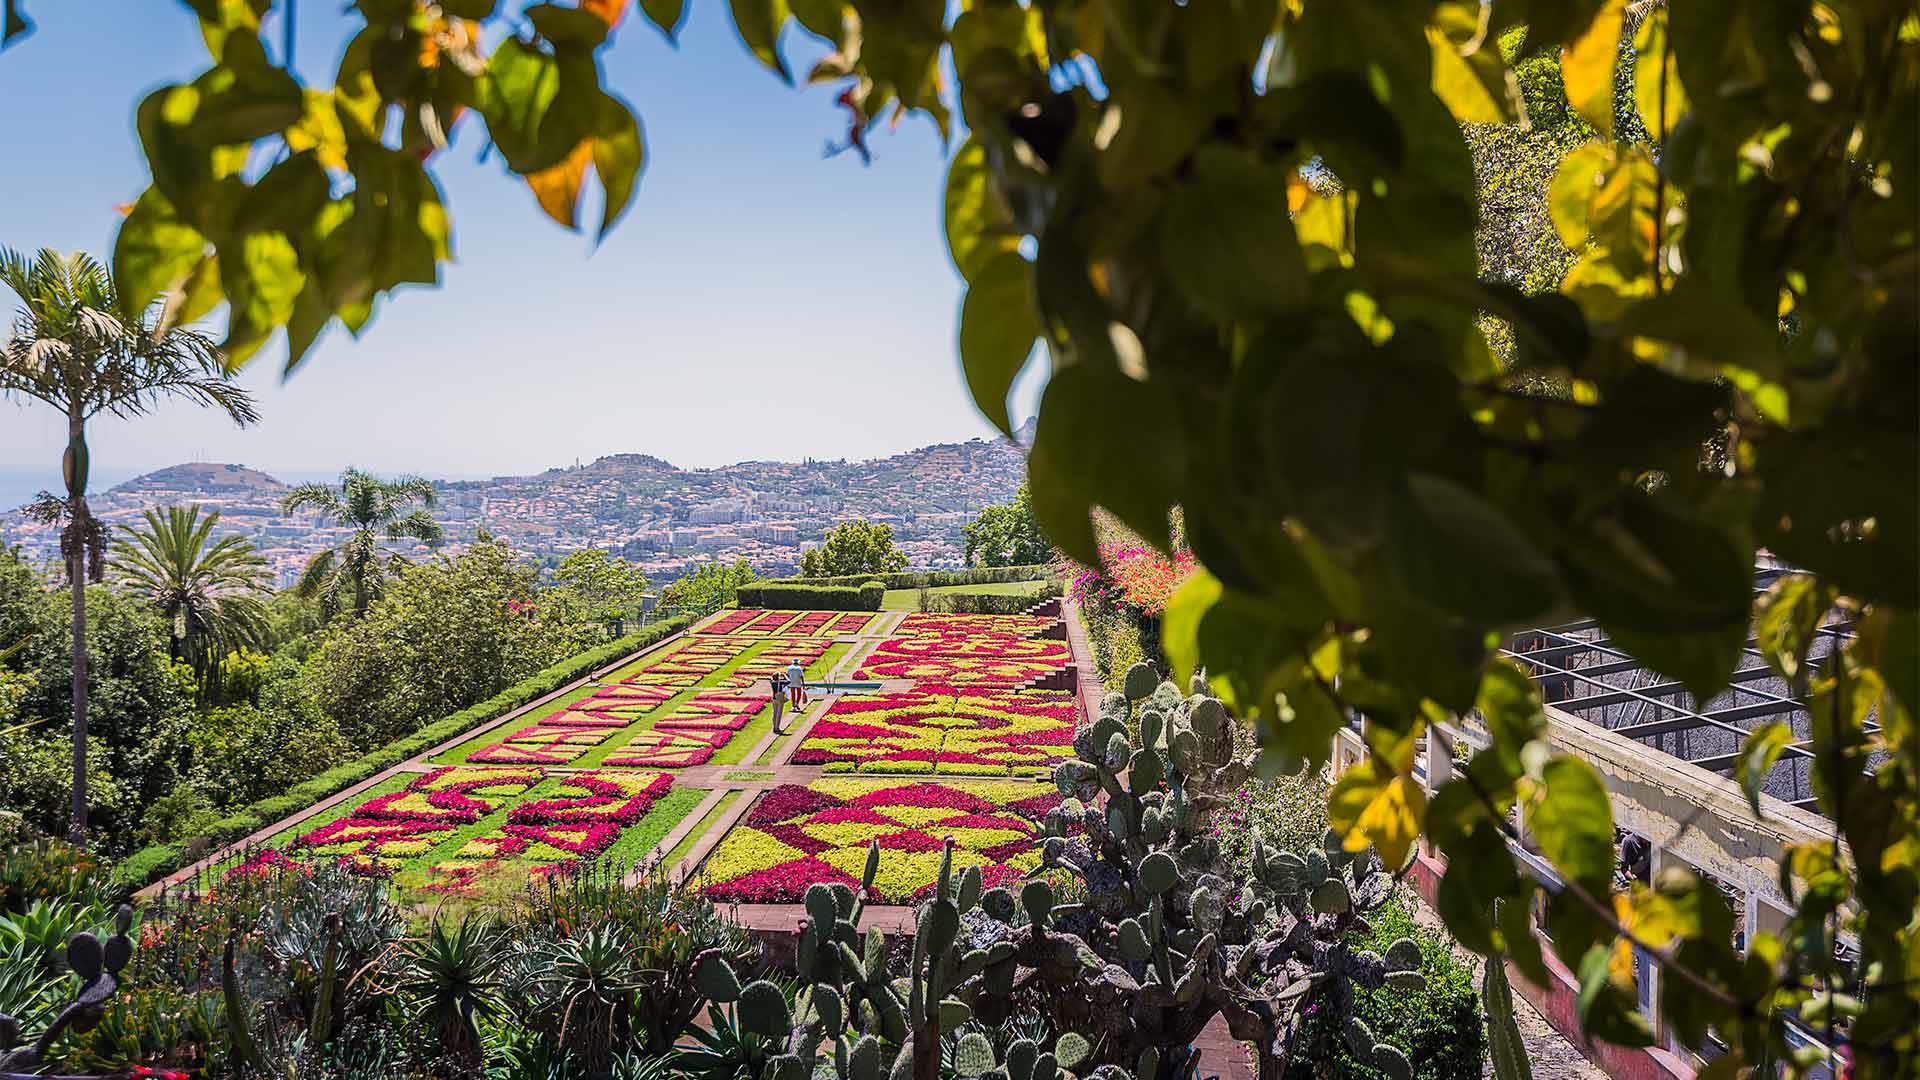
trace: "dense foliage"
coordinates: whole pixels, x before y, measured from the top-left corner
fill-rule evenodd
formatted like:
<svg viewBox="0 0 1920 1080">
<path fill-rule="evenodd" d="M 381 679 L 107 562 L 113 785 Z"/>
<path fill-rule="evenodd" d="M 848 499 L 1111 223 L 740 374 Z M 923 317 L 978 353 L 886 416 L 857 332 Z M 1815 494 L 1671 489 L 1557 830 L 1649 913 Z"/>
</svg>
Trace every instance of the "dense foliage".
<svg viewBox="0 0 1920 1080">
<path fill-rule="evenodd" d="M 661 593 L 657 607 L 662 615 L 698 618 L 734 604 L 738 588 L 758 579 L 758 574 L 746 559 L 741 559 L 731 564 L 703 563 L 691 573 L 672 582 Z"/>
<path fill-rule="evenodd" d="M 861 520 L 842 521 L 832 528 L 819 546 L 803 552 L 800 561 L 800 575 L 810 577 L 893 573 L 905 570 L 908 562 L 907 555 L 895 545 L 891 525 Z"/>
<path fill-rule="evenodd" d="M 1029 486 L 1023 483 L 1013 499 L 1006 503 L 989 505 L 964 527 L 964 561 L 971 566 L 1000 567 L 1044 563 L 1052 557 L 1053 549 L 1034 515 Z"/>
<path fill-rule="evenodd" d="M 858 585 L 817 585 L 768 582 L 740 586 L 736 593 L 738 601 L 742 605 L 783 609 L 856 611 L 878 611 L 886 590 L 877 581 Z"/>
<path fill-rule="evenodd" d="M 393 569 L 379 598 L 358 618 L 283 617 L 299 636 L 276 639 L 269 616 L 256 640 L 273 651 L 231 650 L 219 657 L 216 692 L 185 661 L 176 661 L 178 613 L 156 604 L 153 588 L 129 575 L 130 586 L 92 585 L 86 611 L 91 693 L 88 791 L 102 850 L 119 856 L 134 846 L 199 835 L 210 822 L 465 708 L 609 639 L 590 600 L 564 585 L 541 586 L 536 568 L 502 544 L 485 542 L 453 556 Z M 16 810 L 41 832 L 64 833 L 71 787 L 69 604 L 54 580 L 13 552 L 0 550 L 0 640 L 21 646 L 0 660 L 0 741 L 8 766 L 0 771 L 0 809 Z M 272 603 L 301 603 L 286 593 Z"/>
</svg>

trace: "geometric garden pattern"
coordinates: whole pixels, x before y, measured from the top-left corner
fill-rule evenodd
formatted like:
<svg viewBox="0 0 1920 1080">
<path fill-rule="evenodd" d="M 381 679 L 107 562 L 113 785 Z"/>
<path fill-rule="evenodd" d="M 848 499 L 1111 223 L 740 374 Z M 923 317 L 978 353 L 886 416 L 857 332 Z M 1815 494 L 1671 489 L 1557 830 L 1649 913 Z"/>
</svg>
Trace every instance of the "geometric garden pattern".
<svg viewBox="0 0 1920 1080">
<path fill-rule="evenodd" d="M 864 636 L 875 618 L 892 634 L 865 656 L 852 677 L 895 682 L 886 690 L 837 696 L 785 759 L 793 766 L 816 766 L 824 776 L 747 795 L 746 812 L 699 865 L 700 885 L 716 900 L 792 904 L 814 882 L 857 884 L 872 841 L 882 856 L 871 900 L 912 904 L 930 889 L 947 839 L 960 866 L 979 865 L 989 887 L 1018 880 L 1038 865 L 1037 823 L 1061 798 L 1045 777 L 1070 753 L 1078 707 L 1074 692 L 1030 688 L 1071 661 L 1066 642 L 1040 635 L 1059 626 L 1047 617 L 749 611 L 729 612 L 564 700 L 442 753 L 428 772 L 397 772 L 368 794 L 289 829 L 282 840 L 239 865 L 333 858 L 368 873 L 401 874 L 413 887 L 460 893 L 494 870 L 536 877 L 618 849 L 637 858 L 691 809 L 698 796 L 679 796 L 626 844 L 620 843 L 676 785 L 672 770 L 702 765 L 768 712 L 767 677 L 795 660 L 817 674 L 839 638 Z"/>
</svg>

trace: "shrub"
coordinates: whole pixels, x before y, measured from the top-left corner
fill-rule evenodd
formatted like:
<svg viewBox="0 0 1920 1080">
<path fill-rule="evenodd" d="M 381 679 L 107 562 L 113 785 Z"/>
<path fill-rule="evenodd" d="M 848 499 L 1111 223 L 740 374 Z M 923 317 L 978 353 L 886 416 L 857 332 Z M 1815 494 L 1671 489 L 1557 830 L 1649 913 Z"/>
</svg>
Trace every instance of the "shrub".
<svg viewBox="0 0 1920 1080">
<path fill-rule="evenodd" d="M 867 580 L 858 585 L 822 585 L 775 583 L 761 583 L 740 586 L 737 591 L 738 606 L 798 610 L 878 611 L 887 586 L 877 580 Z"/>
<path fill-rule="evenodd" d="M 1060 589 L 1058 581 L 1037 582 L 1033 588 L 1017 593 L 929 593 L 925 610 L 948 613 L 1003 615 L 1018 614 L 1050 596 L 1059 595 Z"/>
<path fill-rule="evenodd" d="M 8 843 L 0 849 L 0 912 L 22 913 L 35 901 L 67 900 L 89 906 L 106 906 L 116 898 L 106 874 L 90 855 L 59 840 L 42 838 Z"/>
<path fill-rule="evenodd" d="M 868 580 L 879 580 L 886 589 L 904 589 L 1043 580 L 1053 575 L 1053 569 L 1048 563 L 998 567 L 976 567 L 958 570 L 928 571 L 908 571 L 878 574 L 864 574 L 818 577 L 798 576 L 775 580 L 768 583 L 831 586 L 859 585 Z"/>
<path fill-rule="evenodd" d="M 1486 1039 L 1471 967 L 1457 959 L 1443 936 L 1415 923 L 1409 901 L 1398 894 L 1370 917 L 1371 933 L 1353 946 L 1383 953 L 1396 938 L 1410 937 L 1420 946 L 1426 988 L 1413 995 L 1387 988 L 1355 991 L 1354 1015 L 1365 1022 L 1377 1038 L 1405 1052 L 1419 1080 L 1479 1080 L 1486 1055 Z M 1349 1055 L 1345 1040 L 1328 1015 L 1310 1015 L 1299 1037 L 1310 1041 L 1317 1052 L 1294 1056 L 1286 1080 L 1308 1080 L 1324 1074 L 1357 1080 L 1384 1080 L 1383 1074 Z"/>
<path fill-rule="evenodd" d="M 361 757 L 329 769 L 279 795 L 266 798 L 217 820 L 194 837 L 141 849 L 120 864 L 118 877 L 132 887 L 140 887 L 174 870 L 200 850 L 241 838 L 293 813 L 545 695 L 683 629 L 689 620 L 678 617 L 658 622 L 618 640 L 582 652 L 507 688 L 493 697 L 438 720 Z"/>
</svg>

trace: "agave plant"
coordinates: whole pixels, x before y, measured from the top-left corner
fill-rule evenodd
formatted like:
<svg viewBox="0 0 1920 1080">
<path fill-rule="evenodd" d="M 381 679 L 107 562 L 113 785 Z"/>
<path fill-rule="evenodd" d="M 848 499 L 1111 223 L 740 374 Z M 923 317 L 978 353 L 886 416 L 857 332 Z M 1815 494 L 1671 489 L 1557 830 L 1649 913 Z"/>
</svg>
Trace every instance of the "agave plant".
<svg viewBox="0 0 1920 1080">
<path fill-rule="evenodd" d="M 496 927 L 480 917 L 434 918 L 423 935 L 404 940 L 399 948 L 398 979 L 393 988 L 414 1024 L 426 1028 L 445 1058 L 466 1066 L 468 1073 L 480 1062 L 482 1043 L 480 1024 L 502 1013 L 500 969 L 503 961 L 502 940 Z"/>
</svg>

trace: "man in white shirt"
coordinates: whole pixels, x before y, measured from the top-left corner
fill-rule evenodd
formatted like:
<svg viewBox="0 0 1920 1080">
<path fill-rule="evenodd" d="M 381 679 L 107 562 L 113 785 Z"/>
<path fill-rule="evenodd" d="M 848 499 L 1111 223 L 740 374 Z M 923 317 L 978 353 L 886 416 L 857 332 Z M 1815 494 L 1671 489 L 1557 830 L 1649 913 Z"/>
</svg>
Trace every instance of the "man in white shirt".
<svg viewBox="0 0 1920 1080">
<path fill-rule="evenodd" d="M 805 668 L 795 657 L 790 662 L 785 672 L 790 698 L 790 706 L 797 711 L 806 705 L 805 680 Z"/>
</svg>

